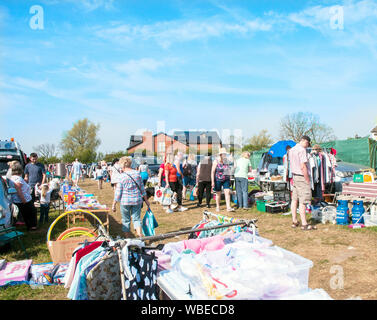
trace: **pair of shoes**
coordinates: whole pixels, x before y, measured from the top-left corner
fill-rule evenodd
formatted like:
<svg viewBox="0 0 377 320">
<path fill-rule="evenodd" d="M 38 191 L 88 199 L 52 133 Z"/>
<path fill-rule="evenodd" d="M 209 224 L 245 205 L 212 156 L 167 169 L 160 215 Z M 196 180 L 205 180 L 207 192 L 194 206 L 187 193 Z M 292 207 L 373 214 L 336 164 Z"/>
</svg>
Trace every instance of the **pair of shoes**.
<svg viewBox="0 0 377 320">
<path fill-rule="evenodd" d="M 233 212 L 236 210 L 233 208 L 229 208 L 228 207 L 227 212 Z"/>
<path fill-rule="evenodd" d="M 181 207 L 177 209 L 178 212 L 182 212 L 187 210 L 189 209 L 185 207 Z"/>
<path fill-rule="evenodd" d="M 207 204 L 207 208 L 210 208 L 212 206 L 208 205 Z"/>
<path fill-rule="evenodd" d="M 169 207 L 166 211 L 166 213 L 170 213 L 168 214 L 175 212 L 171 209 Z"/>
<path fill-rule="evenodd" d="M 203 205 L 198 203 L 197 206 L 199 208 Z"/>
<path fill-rule="evenodd" d="M 220 212 L 220 208 L 218 207 L 216 207 L 216 212 Z"/>
</svg>

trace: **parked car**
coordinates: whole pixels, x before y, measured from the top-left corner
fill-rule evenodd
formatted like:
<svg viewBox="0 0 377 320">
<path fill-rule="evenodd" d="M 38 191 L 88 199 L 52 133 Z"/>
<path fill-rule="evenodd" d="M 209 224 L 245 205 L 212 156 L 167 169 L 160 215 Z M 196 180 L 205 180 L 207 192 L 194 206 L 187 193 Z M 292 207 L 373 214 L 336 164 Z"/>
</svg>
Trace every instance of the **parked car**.
<svg viewBox="0 0 377 320">
<path fill-rule="evenodd" d="M 8 166 L 8 162 L 16 160 L 20 162 L 23 168 L 25 167 L 27 158 L 26 157 L 25 153 L 22 151 L 19 143 L 14 141 L 14 139 L 9 140 L 11 141 L 5 140 L 0 140 L 0 176 L 5 176 L 9 168 Z"/>
<path fill-rule="evenodd" d="M 15 188 L 10 188 L 10 185 L 8 185 L 7 180 L 1 177 L 0 178 L 0 225 L 5 225 L 5 227 L 7 227 L 11 226 L 12 222 L 12 208 L 13 206 L 11 202 L 11 193 L 12 193 L 16 192 Z"/>
<path fill-rule="evenodd" d="M 148 166 L 149 169 L 152 175 L 157 175 L 158 173 L 159 168 L 162 162 L 157 157 L 149 156 L 143 156 L 145 157 L 138 156 L 134 156 L 133 159 L 132 167 L 133 169 L 137 169 L 139 166 L 145 162 L 147 162 Z"/>
<path fill-rule="evenodd" d="M 341 192 L 342 190 L 342 184 L 345 183 L 353 181 L 353 175 L 359 173 L 363 170 L 368 169 L 368 167 L 362 165 L 351 163 L 346 162 L 338 161 L 337 166 L 335 170 L 335 192 Z"/>
</svg>

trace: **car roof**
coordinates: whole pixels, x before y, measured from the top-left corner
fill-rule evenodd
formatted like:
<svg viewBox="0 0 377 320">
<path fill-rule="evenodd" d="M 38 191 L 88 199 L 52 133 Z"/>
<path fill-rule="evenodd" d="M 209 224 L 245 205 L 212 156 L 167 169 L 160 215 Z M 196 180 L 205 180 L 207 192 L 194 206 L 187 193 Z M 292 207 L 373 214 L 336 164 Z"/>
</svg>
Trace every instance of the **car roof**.
<svg viewBox="0 0 377 320">
<path fill-rule="evenodd" d="M 340 161 L 338 161 L 337 164 L 337 170 L 342 171 L 342 169 L 346 171 L 355 170 L 361 170 L 370 168 L 370 167 L 363 165 L 352 163 Z"/>
</svg>

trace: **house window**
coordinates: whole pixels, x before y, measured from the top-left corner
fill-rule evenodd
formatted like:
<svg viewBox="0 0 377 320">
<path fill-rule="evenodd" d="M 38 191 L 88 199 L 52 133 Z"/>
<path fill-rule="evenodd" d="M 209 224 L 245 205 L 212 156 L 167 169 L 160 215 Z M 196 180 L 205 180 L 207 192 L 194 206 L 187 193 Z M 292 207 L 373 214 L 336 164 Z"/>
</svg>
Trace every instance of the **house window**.
<svg viewBox="0 0 377 320">
<path fill-rule="evenodd" d="M 208 144 L 212 144 L 212 136 L 209 136 L 208 139 Z"/>
<path fill-rule="evenodd" d="M 165 142 L 158 142 L 158 152 L 165 152 Z"/>
</svg>

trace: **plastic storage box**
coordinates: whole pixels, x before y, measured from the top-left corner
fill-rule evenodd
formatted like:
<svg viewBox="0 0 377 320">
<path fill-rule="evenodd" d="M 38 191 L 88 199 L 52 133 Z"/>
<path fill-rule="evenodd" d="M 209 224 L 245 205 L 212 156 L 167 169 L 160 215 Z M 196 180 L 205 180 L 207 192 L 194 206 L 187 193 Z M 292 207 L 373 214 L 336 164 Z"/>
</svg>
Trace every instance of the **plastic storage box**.
<svg viewBox="0 0 377 320">
<path fill-rule="evenodd" d="M 266 212 L 271 213 L 278 213 L 287 212 L 289 207 L 289 204 L 286 202 L 282 202 L 278 201 L 280 202 L 275 202 L 267 203 L 265 207 L 266 207 Z"/>
<path fill-rule="evenodd" d="M 308 292 L 309 274 L 310 270 L 313 266 L 313 262 L 301 256 L 277 246 L 271 248 L 275 255 L 286 261 L 290 261 L 291 266 L 287 267 L 285 270 L 279 269 L 275 273 L 268 272 L 267 276 L 274 277 L 274 274 L 278 275 L 285 274 L 292 278 L 296 279 L 301 292 Z M 157 282 L 159 286 L 170 299 L 175 300 L 188 300 L 195 299 L 206 300 L 209 298 L 202 292 L 196 292 L 193 297 L 188 295 L 187 291 L 188 282 L 183 280 L 182 278 L 176 277 L 170 272 L 167 270 L 161 272 L 157 278 Z"/>
<path fill-rule="evenodd" d="M 367 227 L 372 227 L 377 226 L 377 219 L 376 217 L 369 214 L 364 213 L 364 225 Z"/>
<path fill-rule="evenodd" d="M 286 270 L 286 274 L 299 280 L 300 286 L 304 289 L 308 289 L 309 279 L 309 274 L 310 270 L 313 266 L 313 262 L 299 255 L 287 250 L 277 246 L 274 246 L 274 249 L 279 253 L 280 253 L 283 259 L 288 260 L 292 262 L 294 266 L 288 270 Z"/>
</svg>

